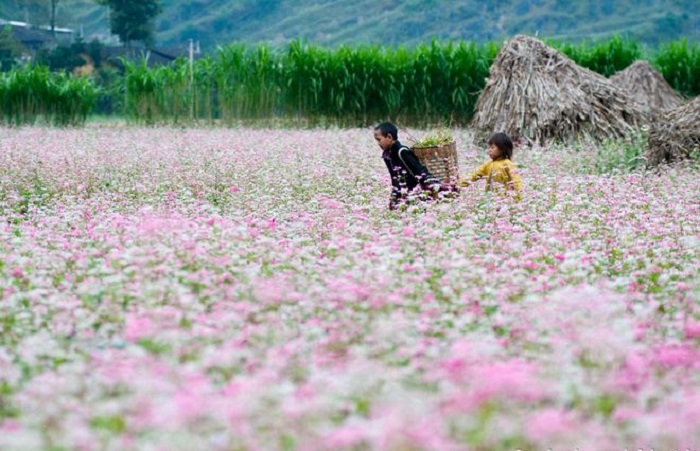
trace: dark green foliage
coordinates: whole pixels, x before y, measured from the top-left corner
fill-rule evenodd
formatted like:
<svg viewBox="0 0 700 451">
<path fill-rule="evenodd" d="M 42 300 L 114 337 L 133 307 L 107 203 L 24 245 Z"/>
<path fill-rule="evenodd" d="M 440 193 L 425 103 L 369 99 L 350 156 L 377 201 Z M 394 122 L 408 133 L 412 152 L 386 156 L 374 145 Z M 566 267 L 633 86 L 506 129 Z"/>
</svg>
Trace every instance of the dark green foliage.
<svg viewBox="0 0 700 451">
<path fill-rule="evenodd" d="M 63 71 L 72 72 L 75 68 L 83 66 L 88 62 L 80 55 L 85 52 L 85 44 L 78 42 L 68 46 L 58 46 L 53 49 L 43 49 L 38 52 L 35 58 L 35 63 L 39 65 L 46 66 L 52 71 Z"/>
<path fill-rule="evenodd" d="M 87 47 L 87 52 L 90 57 L 93 61 L 94 68 L 100 68 L 102 64 L 102 45 L 99 40 L 95 39 L 89 43 Z"/>
<path fill-rule="evenodd" d="M 95 0 L 100 4 L 110 7 L 110 28 L 113 33 L 119 36 L 120 40 L 128 47 L 132 41 L 138 41 L 149 43 L 153 42 L 153 37 L 155 26 L 155 19 L 161 11 L 160 0 Z"/>
<path fill-rule="evenodd" d="M 22 45 L 14 39 L 10 26 L 8 25 L 1 28 L 0 31 L 0 71 L 6 71 L 15 66 L 17 59 L 21 56 L 23 49 Z"/>
<path fill-rule="evenodd" d="M 95 101 L 94 113 L 102 115 L 114 115 L 123 114 L 124 108 L 125 89 L 123 76 L 118 70 L 107 67 L 102 67 L 94 72 L 92 80 L 97 90 L 97 97 Z"/>
</svg>

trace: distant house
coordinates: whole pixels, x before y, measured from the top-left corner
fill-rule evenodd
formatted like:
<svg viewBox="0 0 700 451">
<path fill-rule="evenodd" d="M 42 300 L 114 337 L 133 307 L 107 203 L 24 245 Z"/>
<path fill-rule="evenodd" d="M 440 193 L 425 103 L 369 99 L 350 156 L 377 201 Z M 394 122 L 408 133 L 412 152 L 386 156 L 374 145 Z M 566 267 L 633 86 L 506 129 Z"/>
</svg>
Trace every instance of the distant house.
<svg viewBox="0 0 700 451">
<path fill-rule="evenodd" d="M 36 27 L 25 22 L 11 21 L 0 19 L 0 27 L 3 28 L 9 25 L 14 39 L 21 43 L 26 49 L 33 53 L 43 48 L 49 48 L 54 47 L 59 44 L 70 44 L 74 39 L 74 30 L 65 28 L 54 28 L 53 34 L 49 27 L 44 26 Z"/>
<path fill-rule="evenodd" d="M 4 29 L 9 26 L 11 32 L 12 38 L 20 43 L 25 48 L 32 53 L 34 53 L 40 49 L 43 48 L 49 44 L 50 38 L 40 32 L 30 28 L 13 25 L 11 22 L 0 20 L 0 28 Z"/>
<path fill-rule="evenodd" d="M 189 46 L 184 46 L 180 48 L 170 47 L 143 47 L 136 44 L 129 48 L 121 46 L 108 46 L 109 39 L 100 39 L 103 43 L 101 50 L 101 61 L 114 67 L 121 68 L 123 59 L 131 61 L 139 61 L 145 58 L 149 67 L 161 65 L 169 65 L 178 58 L 189 58 Z M 29 55 L 24 56 L 29 59 L 33 58 L 40 49 L 52 49 L 60 45 L 69 46 L 75 42 L 75 35 L 73 30 L 65 28 L 55 28 L 53 33 L 46 27 L 35 27 L 25 22 L 11 21 L 0 19 L 0 29 L 9 25 L 13 38 L 17 41 L 26 49 Z M 87 63 L 82 70 L 89 73 L 93 70 L 88 66 L 95 66 L 91 58 L 87 55 L 80 55 Z M 193 56 L 198 59 L 201 55 L 198 44 Z"/>
<path fill-rule="evenodd" d="M 189 48 L 137 47 L 125 48 L 121 47 L 102 47 L 102 60 L 114 66 L 119 67 L 123 66 L 121 62 L 122 58 L 130 61 L 139 61 L 146 58 L 147 66 L 152 67 L 160 65 L 169 65 L 178 58 L 189 58 Z M 197 52 L 193 55 L 197 59 L 201 57 L 201 53 Z"/>
</svg>

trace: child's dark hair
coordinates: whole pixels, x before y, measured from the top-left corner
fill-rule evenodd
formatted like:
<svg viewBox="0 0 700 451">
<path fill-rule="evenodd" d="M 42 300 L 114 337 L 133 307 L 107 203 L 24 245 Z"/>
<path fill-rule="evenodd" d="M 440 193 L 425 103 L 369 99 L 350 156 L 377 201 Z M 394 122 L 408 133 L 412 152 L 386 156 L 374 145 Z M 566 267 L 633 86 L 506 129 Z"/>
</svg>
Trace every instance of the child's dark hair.
<svg viewBox="0 0 700 451">
<path fill-rule="evenodd" d="M 379 130 L 382 136 L 386 136 L 391 135 L 394 140 L 398 140 L 398 131 L 397 127 L 393 124 L 388 122 L 384 122 L 379 124 L 375 128 L 375 130 Z"/>
<path fill-rule="evenodd" d="M 513 151 L 513 143 L 507 134 L 500 132 L 493 134 L 489 140 L 487 145 L 495 145 L 501 151 L 501 155 L 500 159 L 512 159 Z"/>
</svg>

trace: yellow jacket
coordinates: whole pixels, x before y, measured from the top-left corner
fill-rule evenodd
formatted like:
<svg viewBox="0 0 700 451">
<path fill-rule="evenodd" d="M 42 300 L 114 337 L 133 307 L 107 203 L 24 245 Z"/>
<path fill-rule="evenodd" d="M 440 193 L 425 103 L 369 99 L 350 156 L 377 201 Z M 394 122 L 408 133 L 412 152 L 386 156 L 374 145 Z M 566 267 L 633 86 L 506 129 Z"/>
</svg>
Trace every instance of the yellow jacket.
<svg viewBox="0 0 700 451">
<path fill-rule="evenodd" d="M 490 159 L 474 171 L 468 175 L 466 179 L 460 179 L 460 186 L 468 186 L 473 182 L 482 178 L 487 178 L 486 191 L 492 190 L 492 182 L 503 184 L 506 190 L 516 190 L 516 198 L 520 199 L 520 193 L 522 189 L 522 182 L 516 166 L 511 160 L 507 159 L 492 160 Z"/>
</svg>

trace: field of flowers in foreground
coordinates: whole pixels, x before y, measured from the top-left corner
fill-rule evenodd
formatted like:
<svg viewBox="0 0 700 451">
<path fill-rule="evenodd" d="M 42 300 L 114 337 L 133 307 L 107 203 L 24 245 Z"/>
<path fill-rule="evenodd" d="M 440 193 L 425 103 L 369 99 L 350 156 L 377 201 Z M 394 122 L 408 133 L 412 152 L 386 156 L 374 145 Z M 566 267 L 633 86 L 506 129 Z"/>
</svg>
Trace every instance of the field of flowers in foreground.
<svg viewBox="0 0 700 451">
<path fill-rule="evenodd" d="M 595 148 L 535 150 L 515 154 L 526 186 L 521 204 L 487 198 L 481 186 L 468 188 L 458 200 L 408 212 L 389 212 L 386 170 L 368 130 L 318 131 L 127 129 L 47 130 L 3 128 L 0 141 L 0 449 L 137 449 L 308 450 L 341 449 L 439 450 L 466 449 L 700 449 L 700 172 L 694 167 L 665 168 L 661 173 L 598 175 L 591 171 L 598 153 Z M 468 134 L 459 132 L 462 172 L 481 162 L 485 156 L 467 148 Z"/>
</svg>

